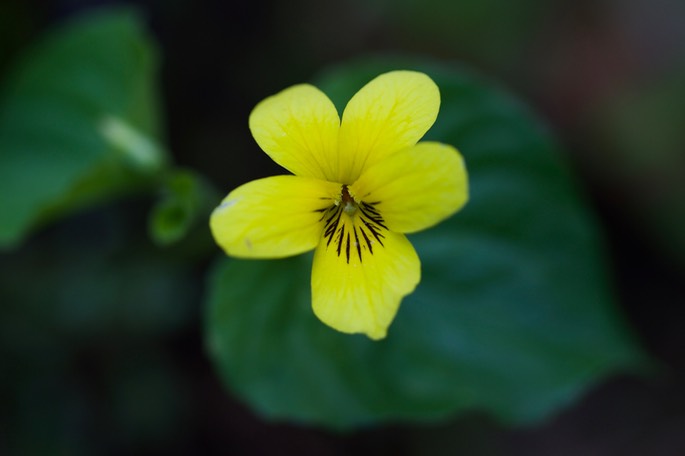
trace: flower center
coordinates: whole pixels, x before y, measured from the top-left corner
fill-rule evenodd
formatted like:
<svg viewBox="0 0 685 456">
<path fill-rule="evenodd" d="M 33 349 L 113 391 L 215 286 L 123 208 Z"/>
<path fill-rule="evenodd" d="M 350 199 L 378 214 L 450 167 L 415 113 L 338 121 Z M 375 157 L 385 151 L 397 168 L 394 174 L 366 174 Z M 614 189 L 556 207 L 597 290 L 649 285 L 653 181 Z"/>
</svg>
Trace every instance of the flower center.
<svg viewBox="0 0 685 456">
<path fill-rule="evenodd" d="M 342 185 L 341 194 L 341 202 L 344 212 L 351 216 L 356 212 L 357 208 L 357 204 L 353 197 L 349 193 L 347 185 Z"/>
<path fill-rule="evenodd" d="M 342 185 L 339 199 L 331 206 L 316 211 L 322 213 L 320 221 L 324 223 L 324 236 L 327 248 L 334 248 L 338 256 L 344 256 L 347 262 L 357 257 L 361 263 L 366 254 L 373 255 L 375 249 L 384 247 L 383 240 L 388 229 L 382 217 L 376 207 L 381 201 L 372 202 L 356 201 L 349 192 L 347 185 Z"/>
</svg>

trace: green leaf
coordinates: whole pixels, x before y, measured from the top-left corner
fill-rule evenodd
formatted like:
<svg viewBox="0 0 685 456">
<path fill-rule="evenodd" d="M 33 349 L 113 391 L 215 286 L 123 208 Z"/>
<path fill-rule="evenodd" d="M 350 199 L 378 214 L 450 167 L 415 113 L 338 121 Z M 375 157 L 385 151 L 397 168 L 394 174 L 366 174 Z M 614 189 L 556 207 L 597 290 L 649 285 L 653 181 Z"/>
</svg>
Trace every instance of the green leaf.
<svg viewBox="0 0 685 456">
<path fill-rule="evenodd" d="M 207 218 L 220 199 L 214 188 L 202 176 L 187 170 L 173 170 L 165 180 L 163 187 L 163 197 L 151 211 L 148 224 L 148 230 L 151 238 L 160 245 L 168 245 L 177 242 L 186 236 L 191 228 L 201 221 L 206 224 Z"/>
<path fill-rule="evenodd" d="M 156 142 L 158 118 L 154 78 L 157 66 L 155 51 L 138 17 L 130 10 L 116 9 L 87 14 L 53 32 L 26 52 L 7 79 L 0 100 L 0 210 L 3 215 L 0 221 L 0 247 L 16 245 L 36 226 L 82 206 L 140 187 L 163 167 L 166 157 Z"/>
<path fill-rule="evenodd" d="M 218 261 L 211 277 L 207 319 L 207 346 L 220 374 L 230 388 L 264 416 L 343 428 L 391 420 L 435 420 L 474 410 L 486 411 L 504 422 L 521 423 L 542 419 L 577 398 L 589 386 L 615 371 L 642 367 L 646 362 L 616 310 L 610 294 L 598 231 L 551 136 L 518 100 L 458 66 L 403 59 L 373 60 L 340 67 L 324 76 L 318 84 L 341 109 L 352 94 L 373 77 L 391 69 L 417 69 L 430 75 L 440 87 L 442 98 L 441 114 L 426 138 L 456 145 L 463 153 L 470 176 L 471 200 L 464 210 L 439 226 L 410 237 L 422 261 L 422 281 L 415 293 L 405 299 L 386 339 L 376 343 L 364 337 L 340 334 L 318 322 L 310 308 L 309 280 L 311 256 L 274 261 Z"/>
</svg>

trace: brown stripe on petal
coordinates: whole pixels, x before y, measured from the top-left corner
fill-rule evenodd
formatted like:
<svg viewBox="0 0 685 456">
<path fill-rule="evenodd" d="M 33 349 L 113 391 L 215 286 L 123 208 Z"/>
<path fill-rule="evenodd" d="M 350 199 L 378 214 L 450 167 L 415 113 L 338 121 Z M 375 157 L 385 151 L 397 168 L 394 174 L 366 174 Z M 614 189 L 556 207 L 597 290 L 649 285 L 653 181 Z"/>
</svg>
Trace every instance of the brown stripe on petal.
<svg viewBox="0 0 685 456">
<path fill-rule="evenodd" d="M 324 221 L 324 235 L 327 249 L 333 242 L 335 246 L 335 251 L 339 258 L 344 253 L 346 261 L 349 265 L 352 254 L 352 244 L 354 241 L 354 249 L 360 262 L 363 262 L 365 254 L 373 255 L 375 242 L 381 247 L 385 247 L 383 242 L 384 234 L 388 229 L 380 212 L 376 207 L 381 201 L 368 202 L 358 202 L 350 194 L 345 184 L 341 188 L 340 198 L 337 203 L 328 207 L 314 210 L 323 213 L 319 221 Z"/>
</svg>

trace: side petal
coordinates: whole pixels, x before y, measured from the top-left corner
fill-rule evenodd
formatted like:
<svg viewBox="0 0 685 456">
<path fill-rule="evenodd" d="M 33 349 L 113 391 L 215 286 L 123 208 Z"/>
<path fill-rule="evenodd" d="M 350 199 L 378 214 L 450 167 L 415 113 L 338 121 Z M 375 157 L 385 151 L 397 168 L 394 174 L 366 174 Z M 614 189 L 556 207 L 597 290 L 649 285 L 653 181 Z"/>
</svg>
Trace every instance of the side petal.
<svg viewBox="0 0 685 456">
<path fill-rule="evenodd" d="M 422 230 L 438 223 L 458 211 L 468 201 L 468 180 L 466 170 L 460 153 L 451 146 L 433 142 L 423 142 L 396 153 L 368 168 L 356 183 L 349 188 L 350 193 L 356 200 L 371 204 L 380 215 L 389 229 L 396 232 L 409 233 Z"/>
<path fill-rule="evenodd" d="M 328 207 L 334 204 L 333 199 L 340 193 L 339 185 L 320 180 L 295 176 L 275 176 L 249 182 L 232 191 L 213 212 L 210 218 L 210 228 L 216 241 L 228 255 L 246 258 L 278 258 L 295 255 L 311 250 L 317 245 L 323 225 L 321 218 Z"/>
<path fill-rule="evenodd" d="M 404 235 L 383 230 L 373 234 L 358 220 L 354 221 L 343 211 L 333 230 L 325 230 L 314 256 L 312 274 L 312 304 L 314 313 L 324 323 L 339 331 L 347 333 L 363 333 L 373 339 L 382 339 L 395 316 L 403 297 L 412 292 L 420 280 L 420 261 L 412 245 Z"/>
<path fill-rule="evenodd" d="M 392 153 L 417 143 L 435 122 L 440 107 L 440 96 L 438 87 L 426 74 L 412 71 L 393 71 L 376 77 L 355 94 L 344 110 L 339 138 L 340 168 L 336 181 L 349 184 L 355 181 L 366 167 L 370 166 Z"/>
<path fill-rule="evenodd" d="M 249 118 L 249 127 L 256 142 L 274 161 L 294 174 L 305 177 L 312 177 L 325 180 L 332 180 L 333 172 L 330 168 L 331 158 L 336 155 L 340 120 L 335 107 L 328 97 L 317 88 L 305 83 L 288 88 L 260 102 L 253 110 Z"/>
</svg>

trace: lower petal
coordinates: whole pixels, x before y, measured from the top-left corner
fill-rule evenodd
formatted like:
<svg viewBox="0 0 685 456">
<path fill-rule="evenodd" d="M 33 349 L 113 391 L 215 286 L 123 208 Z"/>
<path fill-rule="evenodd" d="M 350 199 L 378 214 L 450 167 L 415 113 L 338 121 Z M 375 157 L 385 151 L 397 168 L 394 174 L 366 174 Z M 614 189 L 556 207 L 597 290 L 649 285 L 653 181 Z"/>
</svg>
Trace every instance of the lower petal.
<svg viewBox="0 0 685 456">
<path fill-rule="evenodd" d="M 329 237 L 324 231 L 314 257 L 312 275 L 312 303 L 314 312 L 320 320 L 338 331 L 349 333 L 363 333 L 373 339 L 383 339 L 396 314 L 402 298 L 412 292 L 420 280 L 420 261 L 412 245 L 404 235 L 384 230 L 374 233 L 343 212 L 339 226 Z"/>
<path fill-rule="evenodd" d="M 333 204 L 332 200 L 339 194 L 339 185 L 316 179 L 293 176 L 275 176 L 249 182 L 232 191 L 214 211 L 210 219 L 210 227 L 215 240 L 229 255 L 246 258 L 279 258 L 298 254 L 311 250 L 317 245 L 322 228 L 321 218 L 324 211 Z"/>
</svg>

